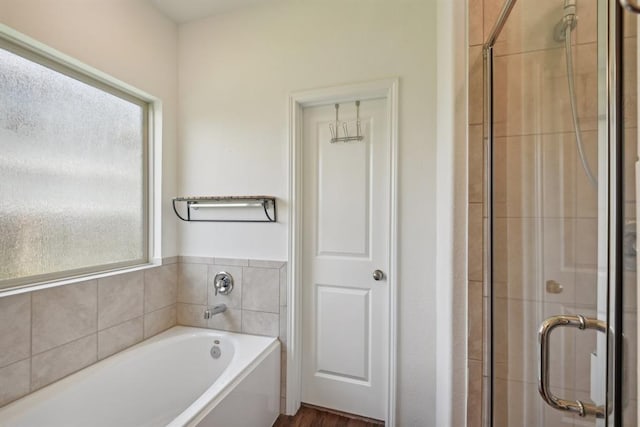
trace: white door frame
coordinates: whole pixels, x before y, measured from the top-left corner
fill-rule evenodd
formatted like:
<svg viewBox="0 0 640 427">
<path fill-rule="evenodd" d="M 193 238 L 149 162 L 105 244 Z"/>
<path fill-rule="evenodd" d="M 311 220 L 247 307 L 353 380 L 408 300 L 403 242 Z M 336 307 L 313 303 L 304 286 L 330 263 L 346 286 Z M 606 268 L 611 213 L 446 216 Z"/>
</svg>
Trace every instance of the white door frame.
<svg viewBox="0 0 640 427">
<path fill-rule="evenodd" d="M 302 318 L 301 313 L 302 301 L 301 276 L 302 254 L 302 203 L 303 173 L 302 167 L 303 119 L 302 108 L 329 104 L 379 98 L 386 98 L 391 150 L 390 163 L 390 177 L 389 270 L 388 275 L 389 297 L 389 338 L 387 407 L 385 421 L 387 427 L 395 426 L 396 396 L 397 330 L 397 200 L 398 144 L 398 78 L 393 78 L 368 82 L 292 93 L 289 97 L 289 207 L 288 276 L 287 344 L 286 413 L 293 416 L 299 408 L 301 401 L 301 386 L 302 352 L 301 338 Z"/>
</svg>

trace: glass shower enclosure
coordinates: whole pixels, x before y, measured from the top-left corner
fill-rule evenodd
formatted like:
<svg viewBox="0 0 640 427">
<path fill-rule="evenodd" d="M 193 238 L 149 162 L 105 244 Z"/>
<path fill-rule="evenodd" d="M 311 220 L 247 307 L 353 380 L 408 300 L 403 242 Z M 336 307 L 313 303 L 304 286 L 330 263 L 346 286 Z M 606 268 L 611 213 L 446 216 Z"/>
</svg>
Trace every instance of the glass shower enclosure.
<svg viewBox="0 0 640 427">
<path fill-rule="evenodd" d="M 637 349 L 636 164 L 638 148 L 637 125 L 637 15 L 623 10 L 618 0 L 506 0 L 485 46 L 487 168 L 488 220 L 487 281 L 490 285 L 490 395 L 487 421 L 495 427 L 637 426 Z"/>
</svg>

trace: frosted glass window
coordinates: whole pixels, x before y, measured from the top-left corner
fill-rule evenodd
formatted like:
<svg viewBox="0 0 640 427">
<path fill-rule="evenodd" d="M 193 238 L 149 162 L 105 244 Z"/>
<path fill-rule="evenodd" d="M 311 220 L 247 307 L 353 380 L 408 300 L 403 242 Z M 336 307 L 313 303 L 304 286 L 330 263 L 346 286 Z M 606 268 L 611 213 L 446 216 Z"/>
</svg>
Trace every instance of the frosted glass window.
<svg viewBox="0 0 640 427">
<path fill-rule="evenodd" d="M 142 263 L 147 258 L 146 183 L 146 148 L 147 103 L 66 69 L 61 65 L 52 65 L 28 53 L 29 59 L 0 47 L 0 287 L 29 283 Z"/>
</svg>

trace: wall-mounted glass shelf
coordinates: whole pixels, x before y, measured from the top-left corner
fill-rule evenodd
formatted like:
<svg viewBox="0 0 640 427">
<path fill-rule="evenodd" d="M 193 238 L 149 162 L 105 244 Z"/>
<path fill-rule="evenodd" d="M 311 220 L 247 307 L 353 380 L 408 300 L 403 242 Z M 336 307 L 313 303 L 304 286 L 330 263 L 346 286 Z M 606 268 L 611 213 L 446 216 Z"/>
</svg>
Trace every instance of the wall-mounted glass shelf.
<svg viewBox="0 0 640 427">
<path fill-rule="evenodd" d="M 271 196 L 184 196 L 172 198 L 174 212 L 181 220 L 189 222 L 277 222 L 276 198 Z"/>
</svg>

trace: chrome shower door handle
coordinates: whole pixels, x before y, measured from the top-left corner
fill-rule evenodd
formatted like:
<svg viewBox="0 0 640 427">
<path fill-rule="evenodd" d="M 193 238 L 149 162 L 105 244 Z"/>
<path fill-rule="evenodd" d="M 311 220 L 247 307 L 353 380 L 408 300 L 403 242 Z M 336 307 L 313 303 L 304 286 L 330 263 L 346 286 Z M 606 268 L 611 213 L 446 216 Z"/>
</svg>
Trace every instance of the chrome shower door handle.
<svg viewBox="0 0 640 427">
<path fill-rule="evenodd" d="M 639 5 L 632 3 L 632 0 L 619 0 L 620 6 L 624 8 L 625 10 L 638 14 L 640 14 L 640 5 Z"/>
<path fill-rule="evenodd" d="M 550 375 L 549 364 L 549 338 L 551 333 L 555 328 L 563 326 L 574 327 L 581 330 L 590 329 L 602 332 L 607 334 L 607 327 L 606 322 L 599 320 L 585 317 L 581 315 L 560 315 L 547 318 L 541 325 L 538 332 L 539 354 L 538 390 L 544 401 L 552 407 L 561 410 L 567 411 L 578 414 L 582 417 L 589 416 L 595 416 L 598 418 L 605 418 L 605 410 L 604 406 L 597 406 L 589 403 L 585 403 L 578 400 L 573 401 L 560 398 L 554 395 L 550 389 L 549 379 Z"/>
</svg>

